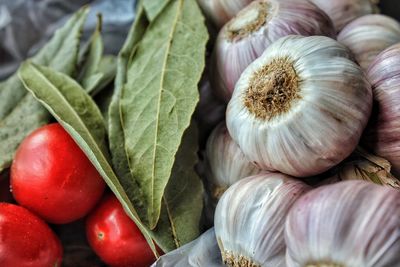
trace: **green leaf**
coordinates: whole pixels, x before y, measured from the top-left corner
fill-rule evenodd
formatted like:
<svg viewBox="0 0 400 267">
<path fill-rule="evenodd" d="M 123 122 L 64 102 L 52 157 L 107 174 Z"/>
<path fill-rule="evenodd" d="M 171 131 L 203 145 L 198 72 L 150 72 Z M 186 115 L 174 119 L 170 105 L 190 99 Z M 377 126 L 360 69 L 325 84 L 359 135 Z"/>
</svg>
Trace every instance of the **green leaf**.
<svg viewBox="0 0 400 267">
<path fill-rule="evenodd" d="M 132 175 L 144 196 L 142 200 L 147 212 L 140 217 L 146 216 L 151 230 L 155 227 L 160 216 L 162 198 L 171 173 L 175 156 L 185 129 L 189 126 L 192 115 L 199 97 L 197 86 L 204 67 L 205 47 L 208 37 L 202 14 L 195 0 L 175 0 L 170 3 L 148 28 L 137 50 L 127 74 L 128 78 L 127 83 L 122 90 L 121 103 L 121 114 L 122 124 L 125 136 L 125 146 Z"/>
<path fill-rule="evenodd" d="M 123 85 L 126 81 L 126 76 L 129 63 L 136 51 L 137 45 L 143 36 L 148 24 L 148 22 L 142 7 L 139 3 L 137 9 L 136 18 L 131 28 L 127 38 L 118 56 L 117 74 L 115 81 L 114 91 L 108 112 L 108 120 L 109 142 L 113 166 L 117 174 L 120 181 L 139 214 L 144 214 L 143 210 L 144 206 L 141 202 L 142 194 L 136 180 L 132 178 L 124 145 L 125 141 L 121 123 L 120 110 L 120 98 Z M 142 220 L 147 218 L 142 216 Z"/>
<path fill-rule="evenodd" d="M 81 72 L 78 79 L 80 83 L 87 92 L 93 96 L 99 92 L 103 89 L 114 79 L 116 72 L 116 57 L 111 55 L 103 56 L 104 46 L 101 34 L 102 18 L 100 14 L 98 14 L 98 19 L 97 26 L 90 39 L 87 45 L 82 53 L 80 61 L 81 67 Z"/>
<path fill-rule="evenodd" d="M 147 0 L 143 2 L 143 5 L 145 9 L 147 15 L 150 21 L 153 21 L 163 10 L 171 0 Z"/>
<path fill-rule="evenodd" d="M 135 222 L 142 231 L 155 253 L 157 252 L 147 230 L 142 225 L 135 210 L 124 191 L 109 162 L 105 137 L 106 133 L 104 122 L 99 109 L 88 94 L 82 89 L 78 83 L 66 75 L 52 70 L 52 69 L 27 62 L 20 68 L 19 75 L 26 89 L 31 92 L 34 96 L 58 121 L 77 143 L 87 156 L 124 207 L 127 213 Z"/>
<path fill-rule="evenodd" d="M 0 172 L 10 166 L 12 160 L 15 152 L 21 141 L 30 133 L 37 128 L 47 123 L 51 118 L 47 111 L 25 90 L 17 75 L 15 74 L 0 84 Z M 65 73 L 72 76 L 75 73 L 78 54 L 81 31 L 88 12 L 88 8 L 83 8 L 74 14 L 64 26 L 55 32 L 51 40 L 41 49 L 37 55 L 32 58 L 32 61 L 44 65 L 50 66 L 54 69 Z"/>
<path fill-rule="evenodd" d="M 176 159 L 172 171 L 172 173 L 164 194 L 161 215 L 159 222 L 153 233 L 153 238 L 164 251 L 170 251 L 187 243 L 198 237 L 200 233 L 199 229 L 201 216 L 203 207 L 203 185 L 196 173 L 194 168 L 197 161 L 198 141 L 196 124 L 192 123 L 190 127 L 185 132 L 182 142 L 176 155 Z"/>
</svg>

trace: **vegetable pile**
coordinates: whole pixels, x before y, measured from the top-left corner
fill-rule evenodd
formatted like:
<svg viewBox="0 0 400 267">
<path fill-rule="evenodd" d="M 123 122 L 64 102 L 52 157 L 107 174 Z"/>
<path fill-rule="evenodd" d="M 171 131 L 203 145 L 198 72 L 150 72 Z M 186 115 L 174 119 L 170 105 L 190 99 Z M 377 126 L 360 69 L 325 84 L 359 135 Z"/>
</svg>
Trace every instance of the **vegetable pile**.
<svg viewBox="0 0 400 267">
<path fill-rule="evenodd" d="M 64 266 L 82 266 L 102 263 L 83 263 L 83 257 L 71 261 L 73 254 L 61 234 L 68 223 L 85 223 L 76 233 L 85 237 L 81 246 L 110 266 L 140 266 L 323 267 L 400 267 L 400 57 L 400 23 L 378 12 L 377 5 L 368 0 L 334 1 L 300 0 L 148 0 L 137 3 L 135 20 L 118 56 L 104 55 L 100 13 L 97 27 L 88 40 L 81 40 L 81 32 L 88 13 L 88 6 L 78 10 L 36 55 L 22 63 L 17 72 L 0 84 L 0 187 L 11 185 L 12 195 L 1 196 L 0 210 L 0 239 L 0 264 L 10 266 L 60 266 L 64 249 Z M 24 221 L 38 231 L 31 234 Z M 27 237 L 41 245 L 27 243 Z"/>
</svg>

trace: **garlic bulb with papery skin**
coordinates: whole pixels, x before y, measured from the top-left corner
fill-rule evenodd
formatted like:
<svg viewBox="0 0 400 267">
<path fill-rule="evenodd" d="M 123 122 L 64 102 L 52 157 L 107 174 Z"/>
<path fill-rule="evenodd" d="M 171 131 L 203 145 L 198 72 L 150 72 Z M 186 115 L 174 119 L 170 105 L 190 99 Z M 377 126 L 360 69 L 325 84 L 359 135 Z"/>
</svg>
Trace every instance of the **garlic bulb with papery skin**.
<svg viewBox="0 0 400 267">
<path fill-rule="evenodd" d="M 392 165 L 392 169 L 395 176 L 400 176 L 400 44 L 397 44 L 380 53 L 368 69 L 367 76 L 372 85 L 376 111 L 373 116 L 365 134 L 364 144 L 373 150 L 377 154 L 389 160 Z"/>
<path fill-rule="evenodd" d="M 390 46 L 400 42 L 400 24 L 394 19 L 384 15 L 366 15 L 355 20 L 346 26 L 339 34 L 337 40 L 348 47 L 353 53 L 357 61 L 365 72 L 367 70 L 371 63 L 376 57 L 381 52 Z"/>
<path fill-rule="evenodd" d="M 261 170 L 247 159 L 236 143 L 232 140 L 226 127 L 225 122 L 221 122 L 213 131 L 207 142 L 206 149 L 206 154 L 209 170 L 207 177 L 208 182 L 211 188 L 210 189 L 213 199 L 219 199 L 223 192 L 230 186 L 239 180 L 246 177 L 263 172 Z"/>
<path fill-rule="evenodd" d="M 287 214 L 295 201 L 303 194 L 310 189 L 309 186 L 300 181 L 292 179 L 286 175 L 278 173 L 269 173 L 267 174 L 261 174 L 243 179 L 231 186 L 223 195 L 218 203 L 215 215 L 215 231 L 217 239 L 222 255 L 223 260 L 226 265 L 232 267 L 259 267 L 264 266 L 285 267 L 285 259 L 284 224 Z"/>
<path fill-rule="evenodd" d="M 306 37 L 290 36 L 279 40 L 269 47 L 262 56 L 252 63 L 243 73 L 237 84 L 232 98 L 227 107 L 226 120 L 229 133 L 249 160 L 256 163 L 261 169 L 275 170 L 298 177 L 312 176 L 323 172 L 334 166 L 351 154 L 355 148 L 369 117 L 372 103 L 372 92 L 368 82 L 359 66 L 352 61 L 350 52 L 342 45 L 330 38 L 319 36 Z"/>
<path fill-rule="evenodd" d="M 154 267 L 222 267 L 225 265 L 222 264 L 221 255 L 216 239 L 215 235 L 214 228 L 211 228 L 195 240 L 185 245 L 162 256 L 151 266 Z"/>
<path fill-rule="evenodd" d="M 198 4 L 199 3 L 206 16 L 211 19 L 215 26 L 219 28 L 221 27 L 228 21 L 237 14 L 237 13 L 251 2 L 254 0 L 198 0 Z"/>
<path fill-rule="evenodd" d="M 313 4 L 305 0 L 292 1 L 270 0 L 258 0 L 253 2 L 241 11 L 221 29 L 214 48 L 212 78 L 212 87 L 216 94 L 222 99 L 228 102 L 231 96 L 236 83 L 244 69 L 253 61 L 261 55 L 267 47 L 275 41 L 284 36 L 291 35 L 301 35 L 305 36 L 316 35 L 322 35 L 334 37 L 335 33 L 332 23 L 325 13 Z"/>
<path fill-rule="evenodd" d="M 363 181 L 347 181 L 317 188 L 304 195 L 294 204 L 287 217 L 285 228 L 285 238 L 287 246 L 287 267 L 313 267 L 317 266 L 332 267 L 400 267 L 400 194 L 398 190 Z"/>
<path fill-rule="evenodd" d="M 335 27 L 338 32 L 342 30 L 345 25 L 357 18 L 368 14 L 375 13 L 378 9 L 375 3 L 379 1 L 365 0 L 310 0 L 314 3 L 326 13 L 331 19 Z"/>
</svg>

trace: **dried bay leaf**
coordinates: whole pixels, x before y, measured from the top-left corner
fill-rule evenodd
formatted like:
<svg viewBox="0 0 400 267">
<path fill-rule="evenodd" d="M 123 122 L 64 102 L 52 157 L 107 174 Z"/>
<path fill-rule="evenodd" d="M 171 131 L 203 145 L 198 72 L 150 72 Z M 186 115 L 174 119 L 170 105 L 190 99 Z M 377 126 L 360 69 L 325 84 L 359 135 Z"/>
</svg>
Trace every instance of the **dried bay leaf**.
<svg viewBox="0 0 400 267">
<path fill-rule="evenodd" d="M 150 230 L 155 228 L 160 216 L 162 199 L 169 179 L 170 178 L 175 156 L 182 138 L 183 133 L 190 123 L 191 117 L 199 98 L 197 86 L 204 67 L 205 48 L 208 36 L 203 17 L 195 0 L 175 0 L 170 2 L 150 25 L 138 47 L 127 74 L 127 83 L 123 86 L 120 105 L 122 122 L 125 138 L 125 146 L 132 175 L 144 196 L 142 200 L 145 206 L 147 219 Z"/>
<path fill-rule="evenodd" d="M 171 251 L 197 238 L 200 233 L 200 222 L 203 206 L 203 185 L 194 168 L 198 160 L 197 154 L 198 148 L 198 132 L 195 124 L 193 122 L 185 132 L 181 144 L 177 153 L 172 172 L 163 197 L 162 207 L 160 219 L 157 226 L 153 232 L 153 238 L 164 251 Z"/>
<path fill-rule="evenodd" d="M 112 163 L 118 178 L 129 198 L 134 204 L 135 208 L 138 212 L 140 217 L 144 219 L 140 214 L 145 213 L 144 206 L 141 201 L 143 198 L 139 187 L 136 181 L 132 176 L 129 168 L 127 154 L 126 156 L 124 135 L 121 122 L 120 109 L 120 100 L 122 88 L 127 78 L 127 70 L 136 51 L 137 45 L 143 36 L 148 25 L 148 21 L 144 11 L 140 3 L 137 6 L 136 18 L 129 32 L 126 40 L 118 56 L 117 68 L 117 72 L 115 80 L 114 90 L 108 112 L 108 120 L 109 143 L 111 154 Z"/>
<path fill-rule="evenodd" d="M 147 0 L 143 2 L 143 5 L 147 15 L 150 21 L 153 21 L 163 10 L 171 0 Z"/>
<path fill-rule="evenodd" d="M 83 50 L 80 61 L 81 68 L 81 72 L 78 78 L 79 82 L 86 91 L 93 96 L 95 95 L 103 89 L 114 79 L 116 72 L 116 57 L 111 55 L 103 55 L 104 50 L 104 46 L 101 34 L 102 17 L 98 13 L 98 19 L 96 28 L 86 46 Z"/>
<path fill-rule="evenodd" d="M 57 120 L 71 136 L 80 147 L 96 168 L 107 184 L 121 203 L 128 215 L 139 227 L 155 253 L 157 252 L 147 229 L 143 227 L 132 204 L 126 194 L 112 168 L 109 161 L 108 150 L 106 143 L 106 131 L 104 122 L 100 111 L 92 99 L 81 87 L 76 81 L 66 75 L 43 66 L 36 65 L 27 61 L 21 67 L 19 71 L 19 75 L 26 89 L 31 92 L 34 96 Z"/>
<path fill-rule="evenodd" d="M 5 81 L 0 83 L 0 172 L 9 167 L 13 158 L 15 151 L 22 140 L 30 133 L 37 128 L 47 123 L 51 117 L 47 111 L 26 91 L 16 73 Z M 88 12 L 88 8 L 83 8 L 74 14 L 63 27 L 56 31 L 52 39 L 30 60 L 40 64 L 50 66 L 54 69 L 70 75 L 75 74 L 77 61 L 81 31 Z"/>
</svg>

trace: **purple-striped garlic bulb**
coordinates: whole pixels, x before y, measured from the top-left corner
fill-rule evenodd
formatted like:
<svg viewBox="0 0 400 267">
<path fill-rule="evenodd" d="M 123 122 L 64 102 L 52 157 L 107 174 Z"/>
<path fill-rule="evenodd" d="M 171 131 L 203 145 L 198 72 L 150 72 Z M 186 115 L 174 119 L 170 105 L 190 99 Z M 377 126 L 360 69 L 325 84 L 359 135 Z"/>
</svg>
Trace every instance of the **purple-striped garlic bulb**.
<svg viewBox="0 0 400 267">
<path fill-rule="evenodd" d="M 222 267 L 224 266 L 221 259 L 221 254 L 216 240 L 214 228 L 211 228 L 195 240 L 187 244 L 160 257 L 151 267 Z"/>
<path fill-rule="evenodd" d="M 217 200 L 224 192 L 230 186 L 239 180 L 246 177 L 263 172 L 259 168 L 247 159 L 237 144 L 232 139 L 226 127 L 225 121 L 222 122 L 214 129 L 207 142 L 206 149 L 206 155 L 208 166 L 208 170 L 207 179 L 209 184 L 212 197 Z"/>
<path fill-rule="evenodd" d="M 341 31 L 345 25 L 359 17 L 369 14 L 375 13 L 378 9 L 375 3 L 378 2 L 373 0 L 310 0 L 314 3 L 320 8 L 330 17 L 334 25 L 337 32 Z"/>
<path fill-rule="evenodd" d="M 374 108 L 377 112 L 373 112 L 373 116 L 365 133 L 364 144 L 374 151 L 378 155 L 388 159 L 392 165 L 392 169 L 395 176 L 400 176 L 400 44 L 396 44 L 379 54 L 368 70 L 367 77 L 371 83 L 374 97 Z"/>
<path fill-rule="evenodd" d="M 223 195 L 218 203 L 214 221 L 217 241 L 222 254 L 223 262 L 230 267 L 259 267 L 264 266 L 285 267 L 285 257 L 284 224 L 287 215 L 294 202 L 303 194 L 310 189 L 309 186 L 300 181 L 292 179 L 288 176 L 278 173 L 268 173 L 249 177 L 241 180 L 230 187 Z"/>
<path fill-rule="evenodd" d="M 380 15 L 366 15 L 355 20 L 346 26 L 339 34 L 337 39 L 351 50 L 355 56 L 356 60 L 365 72 L 378 54 L 390 46 L 400 42 L 400 24 L 394 19 L 384 15 Z"/>
<path fill-rule="evenodd" d="M 313 190 L 304 195 L 294 204 L 287 217 L 285 228 L 285 238 L 287 246 L 287 267 L 375 267 L 400 267 L 400 192 L 395 189 L 363 181 L 346 181 L 331 185 L 323 186 Z"/>
<path fill-rule="evenodd" d="M 213 23 L 217 28 L 220 28 L 227 22 L 232 18 L 241 10 L 251 2 L 254 0 L 197 0 L 200 6 L 205 14 Z"/>
<path fill-rule="evenodd" d="M 372 94 L 370 86 L 363 72 L 358 65 L 351 60 L 352 56 L 346 47 L 330 38 L 321 36 L 304 37 L 298 36 L 288 36 L 277 41 L 267 48 L 264 54 L 247 67 L 237 84 L 232 98 L 227 107 L 226 122 L 230 134 L 249 160 L 256 163 L 261 169 L 277 171 L 298 177 L 305 177 L 319 174 L 334 166 L 350 155 L 357 145 L 368 120 L 372 104 Z"/>
<path fill-rule="evenodd" d="M 301 35 L 305 36 L 318 35 L 322 35 L 334 37 L 335 33 L 332 23 L 325 13 L 313 4 L 305 0 L 292 1 L 270 0 L 256 0 L 241 11 L 221 29 L 214 48 L 212 78 L 212 87 L 216 94 L 222 99 L 228 102 L 231 97 L 233 91 L 236 83 L 244 69 L 253 61 L 261 55 L 267 47 L 280 38 L 289 35 Z"/>
</svg>

